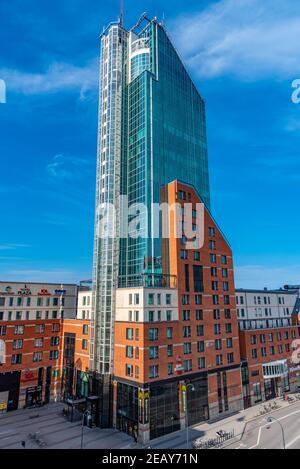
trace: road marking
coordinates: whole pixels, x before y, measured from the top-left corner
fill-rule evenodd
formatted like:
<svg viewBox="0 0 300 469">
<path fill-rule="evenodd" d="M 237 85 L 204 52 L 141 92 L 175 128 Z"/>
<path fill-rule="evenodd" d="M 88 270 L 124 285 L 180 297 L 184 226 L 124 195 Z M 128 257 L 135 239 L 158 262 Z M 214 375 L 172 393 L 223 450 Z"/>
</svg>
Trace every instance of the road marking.
<svg viewBox="0 0 300 469">
<path fill-rule="evenodd" d="M 298 436 L 293 439 L 293 440 L 286 444 L 286 448 L 288 448 L 294 445 L 300 438 L 300 433 Z"/>
<path fill-rule="evenodd" d="M 261 437 L 262 429 L 273 424 L 276 424 L 276 421 L 274 420 L 271 421 L 273 422 L 269 422 L 259 427 L 258 437 L 256 445 L 253 446 L 248 449 L 253 449 L 258 447 L 260 442 Z M 290 417 L 296 414 L 300 413 L 300 409 L 296 411 L 291 413 L 277 419 L 279 421 L 285 420 L 285 419 Z M 300 435 L 297 437 L 289 443 L 286 447 L 292 446 L 299 438 L 300 440 Z M 268 417 L 269 416 L 266 416 L 266 420 Z M 271 414 L 270 417 L 272 417 Z"/>
<path fill-rule="evenodd" d="M 261 436 L 262 428 L 264 427 L 260 427 L 259 429 L 257 442 L 256 445 L 253 446 L 248 449 L 253 449 L 259 446 Z"/>
</svg>

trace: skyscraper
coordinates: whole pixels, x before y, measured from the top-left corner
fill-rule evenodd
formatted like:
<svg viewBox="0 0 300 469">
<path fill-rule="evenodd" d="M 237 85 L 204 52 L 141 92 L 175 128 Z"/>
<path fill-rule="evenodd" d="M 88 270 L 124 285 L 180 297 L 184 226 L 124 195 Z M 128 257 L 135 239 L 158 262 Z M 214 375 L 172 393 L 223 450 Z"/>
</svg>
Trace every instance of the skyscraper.
<svg viewBox="0 0 300 469">
<path fill-rule="evenodd" d="M 91 369 L 96 370 L 107 381 L 114 372 L 114 332 L 116 313 L 116 288 L 121 287 L 139 287 L 149 275 L 154 274 L 158 276 L 163 274 L 162 244 L 160 236 L 155 236 L 155 217 L 153 204 L 160 202 L 161 187 L 179 178 L 195 187 L 206 207 L 210 207 L 205 111 L 205 104 L 183 64 L 163 25 L 155 19 L 150 21 L 144 14 L 131 30 L 126 30 L 121 22 L 111 23 L 103 32 L 101 39 L 99 121 L 94 258 L 94 310 L 92 325 Z M 139 223 L 134 229 L 138 231 L 138 236 L 132 236 L 130 222 L 138 214 Z M 128 214 L 121 196 L 126 197 L 129 207 L 139 207 L 134 214 Z M 130 225 L 126 236 L 120 236 L 120 231 L 126 225 Z"/>
</svg>

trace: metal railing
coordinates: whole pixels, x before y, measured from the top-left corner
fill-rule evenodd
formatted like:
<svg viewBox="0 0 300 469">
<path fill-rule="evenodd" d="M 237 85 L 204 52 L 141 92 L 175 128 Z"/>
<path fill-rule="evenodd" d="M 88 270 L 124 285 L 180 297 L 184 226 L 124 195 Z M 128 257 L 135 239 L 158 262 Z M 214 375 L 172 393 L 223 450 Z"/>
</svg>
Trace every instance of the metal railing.
<svg viewBox="0 0 300 469">
<path fill-rule="evenodd" d="M 206 440 L 200 439 L 200 438 L 194 441 L 192 445 L 193 449 L 211 449 L 216 448 L 220 446 L 225 442 L 233 438 L 234 438 L 235 434 L 234 430 L 227 432 L 220 430 L 221 431 L 217 432 L 217 437 Z"/>
</svg>

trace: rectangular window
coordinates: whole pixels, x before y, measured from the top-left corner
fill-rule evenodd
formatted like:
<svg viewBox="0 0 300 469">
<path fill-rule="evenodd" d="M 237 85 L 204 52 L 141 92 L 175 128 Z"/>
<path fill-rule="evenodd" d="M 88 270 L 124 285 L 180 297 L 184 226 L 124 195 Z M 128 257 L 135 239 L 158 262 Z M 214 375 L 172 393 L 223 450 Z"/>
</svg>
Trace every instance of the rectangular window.
<svg viewBox="0 0 300 469">
<path fill-rule="evenodd" d="M 83 335 L 88 335 L 88 325 L 83 325 Z"/>
<path fill-rule="evenodd" d="M 153 347 L 149 347 L 149 359 L 158 359 L 159 353 L 159 348 L 156 346 L 151 346 Z"/>
<path fill-rule="evenodd" d="M 18 325 L 19 326 L 15 326 L 14 331 L 14 335 L 23 335 L 24 333 L 24 326 Z"/>
<path fill-rule="evenodd" d="M 38 324 L 40 325 L 36 325 L 35 328 L 35 332 L 38 334 L 44 333 L 45 331 L 45 325 L 43 324 Z"/>
<path fill-rule="evenodd" d="M 11 360 L 11 364 L 13 365 L 22 364 L 22 354 L 13 354 Z"/>
<path fill-rule="evenodd" d="M 196 320 L 198 321 L 202 321 L 203 319 L 203 310 L 201 310 L 197 309 L 196 312 Z"/>
<path fill-rule="evenodd" d="M 33 362 L 41 362 L 43 357 L 43 353 L 41 352 L 34 352 L 33 357 Z"/>
<path fill-rule="evenodd" d="M 15 350 L 22 349 L 23 347 L 23 340 L 21 339 L 17 340 L 14 340 L 13 343 L 13 349 Z"/>
<path fill-rule="evenodd" d="M 201 260 L 201 256 L 199 251 L 194 251 L 193 254 L 193 260 L 195 261 L 199 261 Z"/>
<path fill-rule="evenodd" d="M 185 264 L 185 291 L 188 292 L 190 291 L 190 287 L 189 274 L 189 265 L 187 264 Z"/>
<path fill-rule="evenodd" d="M 173 337 L 173 328 L 169 327 L 167 329 L 167 339 L 172 339 Z"/>
<path fill-rule="evenodd" d="M 150 341 L 154 341 L 158 340 L 158 338 L 159 330 L 155 328 L 150 328 L 148 332 L 148 336 Z"/>
<path fill-rule="evenodd" d="M 200 357 L 198 360 L 198 368 L 200 369 L 204 369 L 206 367 L 205 358 L 206 357 Z"/>
<path fill-rule="evenodd" d="M 158 365 L 153 365 L 155 366 L 150 366 L 149 369 L 149 378 L 151 379 L 159 377 L 159 369 Z"/>
<path fill-rule="evenodd" d="M 129 358 L 133 358 L 134 356 L 134 348 L 131 346 L 127 346 L 126 349 L 126 357 Z"/>
<path fill-rule="evenodd" d="M 129 340 L 133 340 L 134 338 L 134 332 L 133 328 L 127 328 L 126 331 L 126 339 Z"/>
<path fill-rule="evenodd" d="M 55 346 L 59 346 L 60 344 L 60 338 L 58 337 L 51 337 L 51 339 L 50 343 L 52 347 Z"/>
<path fill-rule="evenodd" d="M 59 351 L 57 350 L 53 350 L 51 351 L 50 352 L 50 360 L 57 360 L 59 356 Z"/>
<path fill-rule="evenodd" d="M 205 345 L 204 341 L 198 341 L 197 344 L 197 349 L 198 353 L 203 353 L 205 350 Z"/>
<path fill-rule="evenodd" d="M 197 265 L 193 265 L 193 272 L 194 290 L 196 292 L 203 292 L 203 270 L 202 266 Z"/>
<path fill-rule="evenodd" d="M 42 348 L 44 344 L 44 339 L 42 338 L 38 338 L 34 339 L 34 347 L 37 348 Z"/>
</svg>

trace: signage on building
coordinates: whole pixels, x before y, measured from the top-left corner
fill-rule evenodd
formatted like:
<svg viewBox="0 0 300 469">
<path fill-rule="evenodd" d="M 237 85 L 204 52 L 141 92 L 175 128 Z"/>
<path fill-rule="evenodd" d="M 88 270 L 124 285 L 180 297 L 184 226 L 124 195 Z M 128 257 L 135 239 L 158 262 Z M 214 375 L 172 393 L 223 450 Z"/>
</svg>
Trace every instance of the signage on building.
<svg viewBox="0 0 300 469">
<path fill-rule="evenodd" d="M 66 290 L 55 290 L 55 295 L 65 295 L 66 294 Z"/>
<path fill-rule="evenodd" d="M 149 399 L 150 395 L 149 391 L 144 391 L 140 390 L 139 393 L 139 398 L 140 400 L 144 400 Z"/>
<path fill-rule="evenodd" d="M 31 382 L 35 380 L 35 376 L 33 372 L 25 372 L 24 376 L 25 377 L 21 379 L 21 382 L 25 383 L 27 382 Z"/>
<path fill-rule="evenodd" d="M 31 295 L 31 291 L 27 286 L 26 284 L 24 288 L 23 288 L 18 291 L 18 295 L 24 296 L 28 296 Z"/>
<path fill-rule="evenodd" d="M 2 411 L 2 412 L 7 410 L 7 404 L 8 403 L 0 402 L 0 411 Z"/>
<path fill-rule="evenodd" d="M 7 286 L 3 292 L 0 292 L 1 295 L 9 295 L 14 294 L 11 287 L 9 286 Z"/>
<path fill-rule="evenodd" d="M 182 358 L 179 356 L 177 356 L 176 361 L 175 371 L 177 375 L 181 375 L 183 373 L 184 369 L 182 362 Z"/>
<path fill-rule="evenodd" d="M 38 291 L 38 296 L 51 296 L 51 295 L 47 289 L 41 289 L 39 293 Z"/>
</svg>

